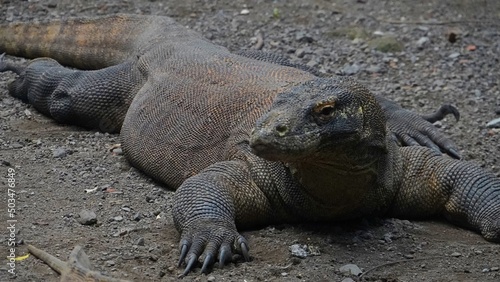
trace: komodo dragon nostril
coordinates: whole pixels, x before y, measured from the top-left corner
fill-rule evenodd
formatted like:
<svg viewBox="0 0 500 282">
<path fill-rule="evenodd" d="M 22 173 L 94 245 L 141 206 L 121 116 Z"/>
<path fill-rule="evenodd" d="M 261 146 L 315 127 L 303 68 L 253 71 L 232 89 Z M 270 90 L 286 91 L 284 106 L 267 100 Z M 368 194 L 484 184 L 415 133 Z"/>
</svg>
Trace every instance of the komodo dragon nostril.
<svg viewBox="0 0 500 282">
<path fill-rule="evenodd" d="M 276 126 L 275 129 L 279 136 L 284 136 L 288 131 L 288 127 L 286 125 L 280 124 Z"/>
</svg>

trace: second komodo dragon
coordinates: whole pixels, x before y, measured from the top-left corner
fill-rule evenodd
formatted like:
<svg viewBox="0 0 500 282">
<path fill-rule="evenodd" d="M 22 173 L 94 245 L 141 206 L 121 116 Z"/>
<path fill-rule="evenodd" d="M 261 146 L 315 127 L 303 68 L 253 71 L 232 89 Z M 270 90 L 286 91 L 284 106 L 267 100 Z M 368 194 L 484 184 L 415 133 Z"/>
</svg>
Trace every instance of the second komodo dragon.
<svg viewBox="0 0 500 282">
<path fill-rule="evenodd" d="M 10 86 L 10 94 L 30 103 L 39 111 L 62 123 L 74 124 L 109 132 L 120 132 L 125 156 L 133 165 L 176 191 L 172 211 L 175 224 L 180 234 L 180 264 L 186 262 L 185 274 L 192 270 L 203 255 L 202 272 L 206 272 L 217 260 L 221 266 L 230 261 L 234 252 L 241 253 L 248 261 L 248 242 L 236 230 L 282 222 L 321 221 L 344 220 L 363 216 L 380 215 L 404 218 L 418 218 L 440 215 L 459 225 L 479 231 L 487 240 L 500 242 L 500 179 L 470 163 L 441 156 L 439 149 L 458 159 L 458 150 L 429 123 L 455 110 L 449 107 L 436 115 L 420 117 L 381 97 L 375 97 L 364 87 L 347 78 L 324 78 L 297 67 L 278 56 L 253 52 L 233 53 L 208 41 L 198 34 L 179 25 L 168 17 L 117 15 L 95 19 L 75 19 L 43 23 L 14 23 L 0 26 L 0 52 L 29 58 L 48 57 L 35 59 L 26 67 L 17 66 L 2 59 L 0 71 L 13 71 L 20 75 Z M 398 143 L 427 146 L 400 147 Z M 59 63 L 82 70 L 65 68 Z"/>
</svg>

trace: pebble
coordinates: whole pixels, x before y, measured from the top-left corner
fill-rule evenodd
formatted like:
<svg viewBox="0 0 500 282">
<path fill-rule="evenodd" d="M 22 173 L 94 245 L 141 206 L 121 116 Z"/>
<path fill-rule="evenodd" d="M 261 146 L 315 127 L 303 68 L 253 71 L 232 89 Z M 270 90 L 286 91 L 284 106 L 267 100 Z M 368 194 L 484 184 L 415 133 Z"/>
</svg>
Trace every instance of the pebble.
<svg viewBox="0 0 500 282">
<path fill-rule="evenodd" d="M 461 255 L 462 254 L 458 252 L 454 252 L 449 256 L 456 257 L 460 257 Z"/>
<path fill-rule="evenodd" d="M 121 216 L 117 216 L 113 217 L 113 220 L 117 222 L 119 222 L 123 221 L 123 217 Z"/>
<path fill-rule="evenodd" d="M 85 225 L 91 225 L 96 223 L 97 221 L 97 217 L 95 213 L 95 212 L 88 210 L 81 210 L 79 213 L 79 217 L 77 220 L 80 224 Z"/>
<path fill-rule="evenodd" d="M 487 123 L 486 126 L 488 128 L 500 128 L 500 118 L 495 118 L 497 119 L 494 119 Z"/>
<path fill-rule="evenodd" d="M 62 148 L 58 148 L 53 150 L 53 157 L 56 158 L 62 158 L 66 157 L 68 153 L 66 149 Z"/>
<path fill-rule="evenodd" d="M 460 53 L 456 52 L 453 53 L 448 56 L 448 57 L 452 59 L 458 58 L 460 55 Z"/>
<path fill-rule="evenodd" d="M 362 272 L 360 268 L 357 265 L 353 264 L 347 264 L 339 268 L 339 270 L 342 274 L 347 275 L 352 275 L 359 276 Z"/>
<path fill-rule="evenodd" d="M 356 282 L 351 278 L 346 278 L 341 281 L 342 282 Z"/>
<path fill-rule="evenodd" d="M 427 46 L 430 41 L 428 37 L 421 37 L 416 43 L 417 48 L 422 49 L 426 46 Z"/>
<path fill-rule="evenodd" d="M 24 147 L 23 145 L 17 142 L 15 142 L 11 144 L 11 148 L 15 149 L 19 149 Z"/>
<path fill-rule="evenodd" d="M 142 218 L 142 216 L 140 212 L 138 212 L 133 216 L 133 220 L 136 221 L 140 221 Z"/>
<path fill-rule="evenodd" d="M 216 281 L 216 278 L 213 276 L 209 276 L 207 279 L 208 282 L 211 282 Z"/>
<path fill-rule="evenodd" d="M 298 31 L 300 32 L 297 32 L 295 37 L 296 41 L 306 43 L 312 43 L 314 40 L 311 36 L 302 31 Z"/>
<path fill-rule="evenodd" d="M 303 258 L 305 258 L 309 256 L 318 256 L 321 254 L 318 247 L 310 245 L 307 245 L 295 244 L 288 247 L 294 257 Z"/>
<path fill-rule="evenodd" d="M 242 15 L 247 15 L 251 12 L 247 9 L 242 9 L 240 13 Z"/>
<path fill-rule="evenodd" d="M 145 244 L 145 239 L 142 237 L 141 237 L 137 239 L 136 244 L 136 245 L 140 246 L 144 246 Z"/>
<path fill-rule="evenodd" d="M 114 266 L 115 265 L 115 261 L 111 260 L 108 260 L 104 263 L 109 267 Z"/>
<path fill-rule="evenodd" d="M 353 65 L 346 65 L 342 70 L 344 74 L 349 75 L 353 75 L 359 72 L 361 68 L 360 66 L 356 64 L 351 64 Z"/>
</svg>

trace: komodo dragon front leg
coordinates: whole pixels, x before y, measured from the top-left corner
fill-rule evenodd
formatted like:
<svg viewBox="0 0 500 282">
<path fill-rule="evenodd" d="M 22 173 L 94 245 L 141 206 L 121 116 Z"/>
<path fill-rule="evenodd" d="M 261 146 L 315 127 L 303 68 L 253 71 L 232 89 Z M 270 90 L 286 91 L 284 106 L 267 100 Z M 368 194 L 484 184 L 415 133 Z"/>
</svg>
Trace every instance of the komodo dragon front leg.
<svg viewBox="0 0 500 282">
<path fill-rule="evenodd" d="M 421 218 L 439 214 L 452 222 L 463 227 L 479 231 L 487 241 L 500 242 L 500 181 L 493 173 L 485 171 L 473 163 L 443 158 L 426 148 L 418 147 L 399 148 L 402 154 L 403 170 L 402 182 L 394 203 L 389 213 L 392 216 L 404 218 Z"/>
</svg>

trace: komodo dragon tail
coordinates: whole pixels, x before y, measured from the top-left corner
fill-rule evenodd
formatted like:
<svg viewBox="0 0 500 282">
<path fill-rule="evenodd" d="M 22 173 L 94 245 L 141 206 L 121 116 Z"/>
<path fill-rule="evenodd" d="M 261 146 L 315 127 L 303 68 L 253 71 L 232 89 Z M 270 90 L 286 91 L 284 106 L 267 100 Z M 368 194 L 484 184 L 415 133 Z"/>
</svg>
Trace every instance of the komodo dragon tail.
<svg viewBox="0 0 500 282">
<path fill-rule="evenodd" d="M 138 49 L 139 37 L 144 36 L 144 32 L 153 22 L 152 18 L 128 15 L 115 15 L 107 17 L 92 19 L 67 19 L 38 23 L 13 23 L 0 25 L 0 53 L 29 58 L 50 57 L 65 65 L 83 69 L 97 69 L 121 63 Z"/>
</svg>

